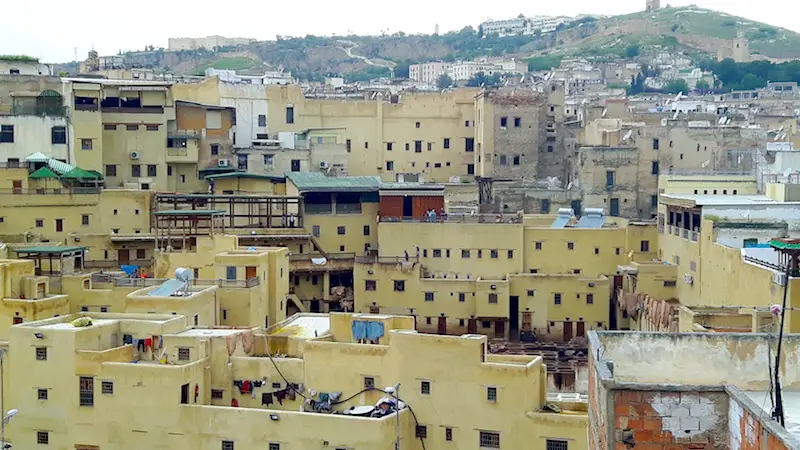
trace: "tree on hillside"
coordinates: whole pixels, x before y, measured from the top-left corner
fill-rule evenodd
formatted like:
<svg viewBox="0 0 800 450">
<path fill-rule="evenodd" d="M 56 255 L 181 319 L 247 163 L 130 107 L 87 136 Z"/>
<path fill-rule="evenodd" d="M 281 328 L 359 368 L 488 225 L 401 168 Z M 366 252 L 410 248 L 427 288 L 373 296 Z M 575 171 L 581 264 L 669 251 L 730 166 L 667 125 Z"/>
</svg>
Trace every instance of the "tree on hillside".
<svg viewBox="0 0 800 450">
<path fill-rule="evenodd" d="M 490 76 L 486 76 L 483 72 L 477 72 L 467 83 L 467 87 L 491 87 L 499 85 L 501 78 L 500 74 L 495 74 Z"/>
<path fill-rule="evenodd" d="M 664 89 L 664 93 L 677 94 L 682 92 L 684 93 L 688 93 L 689 89 L 688 85 L 686 81 L 682 79 L 678 79 L 670 82 Z"/>
<path fill-rule="evenodd" d="M 696 84 L 695 86 L 695 90 L 703 92 L 708 91 L 711 87 L 707 81 L 703 80 L 699 80 Z"/>
<path fill-rule="evenodd" d="M 443 74 L 438 77 L 437 83 L 437 87 L 440 89 L 444 89 L 449 87 L 453 85 L 453 79 L 446 74 Z"/>
<path fill-rule="evenodd" d="M 626 57 L 631 59 L 636 57 L 639 56 L 640 52 L 640 46 L 638 45 L 632 45 L 628 47 L 627 48 L 625 53 Z"/>
<path fill-rule="evenodd" d="M 629 95 L 635 95 L 644 92 L 645 88 L 644 82 L 645 78 L 641 72 L 636 76 L 632 75 L 631 80 L 631 85 L 629 89 Z"/>
</svg>

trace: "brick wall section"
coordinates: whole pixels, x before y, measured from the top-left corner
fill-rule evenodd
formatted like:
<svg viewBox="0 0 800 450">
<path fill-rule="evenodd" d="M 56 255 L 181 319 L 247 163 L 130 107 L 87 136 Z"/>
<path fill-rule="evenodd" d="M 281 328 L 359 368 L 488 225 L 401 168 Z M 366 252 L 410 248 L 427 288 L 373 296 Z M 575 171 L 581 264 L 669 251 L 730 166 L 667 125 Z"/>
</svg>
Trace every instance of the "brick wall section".
<svg viewBox="0 0 800 450">
<path fill-rule="evenodd" d="M 614 404 L 614 450 L 727 450 L 729 446 L 728 423 L 728 395 L 723 392 L 688 392 L 615 390 L 613 394 Z"/>
<path fill-rule="evenodd" d="M 728 425 L 730 436 L 730 450 L 788 450 L 787 445 L 781 440 L 769 432 L 767 428 L 762 426 L 761 419 L 739 404 L 735 399 L 731 399 L 730 404 Z"/>
</svg>

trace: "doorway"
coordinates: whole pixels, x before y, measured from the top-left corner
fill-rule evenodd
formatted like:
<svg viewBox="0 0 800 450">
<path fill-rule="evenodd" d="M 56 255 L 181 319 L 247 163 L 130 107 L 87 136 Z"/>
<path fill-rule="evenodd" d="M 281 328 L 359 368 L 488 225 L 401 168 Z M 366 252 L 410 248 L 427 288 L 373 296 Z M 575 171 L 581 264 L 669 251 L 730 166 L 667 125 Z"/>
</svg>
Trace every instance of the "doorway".
<svg viewBox="0 0 800 450">
<path fill-rule="evenodd" d="M 442 335 L 446 335 L 447 333 L 447 321 L 446 317 L 442 316 L 441 315 L 438 319 L 437 330 L 437 334 Z"/>
<path fill-rule="evenodd" d="M 581 321 L 580 321 L 576 323 L 576 336 L 580 337 L 585 335 L 585 322 Z"/>
<path fill-rule="evenodd" d="M 404 196 L 403 199 L 403 217 L 413 217 L 413 197 L 408 196 Z"/>
<path fill-rule="evenodd" d="M 63 230 L 63 219 L 55 219 L 55 222 L 56 232 L 62 232 Z"/>
<path fill-rule="evenodd" d="M 22 190 L 23 184 L 21 180 L 13 180 L 12 183 L 12 189 L 13 194 L 22 194 Z"/>
<path fill-rule="evenodd" d="M 118 261 L 120 265 L 128 265 L 130 262 L 130 251 L 127 249 L 119 249 L 118 252 Z"/>
<path fill-rule="evenodd" d="M 321 311 L 321 301 L 319 300 L 311 300 L 310 305 L 310 312 L 315 313 L 320 313 Z"/>
<path fill-rule="evenodd" d="M 189 402 L 189 389 L 190 385 L 187 383 L 188 384 L 183 384 L 181 387 L 181 404 L 188 404 Z"/>
<path fill-rule="evenodd" d="M 568 343 L 568 342 L 572 340 L 573 334 L 572 322 L 570 321 L 566 321 L 564 322 L 563 323 L 563 341 Z"/>
<path fill-rule="evenodd" d="M 247 266 L 246 269 L 246 280 L 257 277 L 257 268 L 254 266 Z"/>
<path fill-rule="evenodd" d="M 494 332 L 495 330 L 495 337 L 500 338 L 504 338 L 505 336 L 505 322 L 502 320 L 496 320 L 495 323 Z"/>
<path fill-rule="evenodd" d="M 519 336 L 519 296 L 509 296 L 509 338 L 512 340 L 518 340 Z"/>
<path fill-rule="evenodd" d="M 610 200 L 610 216 L 617 217 L 618 217 L 620 213 L 619 206 L 619 199 L 613 198 L 611 199 Z"/>
<path fill-rule="evenodd" d="M 477 334 L 477 319 L 471 317 L 468 321 L 468 334 Z"/>
</svg>

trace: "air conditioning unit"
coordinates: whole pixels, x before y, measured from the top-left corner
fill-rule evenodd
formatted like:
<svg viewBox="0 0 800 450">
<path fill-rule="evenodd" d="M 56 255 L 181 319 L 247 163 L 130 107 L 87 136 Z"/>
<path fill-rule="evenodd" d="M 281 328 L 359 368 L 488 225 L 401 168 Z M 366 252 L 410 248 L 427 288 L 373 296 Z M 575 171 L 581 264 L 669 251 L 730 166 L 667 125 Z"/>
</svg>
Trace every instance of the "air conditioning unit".
<svg viewBox="0 0 800 450">
<path fill-rule="evenodd" d="M 136 160 L 140 159 L 140 155 L 138 151 L 131 151 L 129 154 L 130 159 L 135 160 Z"/>
<path fill-rule="evenodd" d="M 684 275 L 684 280 L 686 284 L 692 285 L 693 283 L 693 277 L 692 275 L 687 273 L 687 274 Z"/>
<path fill-rule="evenodd" d="M 784 286 L 786 283 L 786 274 L 782 272 L 776 272 L 774 273 L 773 274 L 773 283 L 774 283 L 780 286 Z"/>
<path fill-rule="evenodd" d="M 588 283 L 588 287 L 592 288 L 595 287 L 595 283 Z"/>
<path fill-rule="evenodd" d="M 319 163 L 319 167 L 322 169 L 326 169 L 329 168 L 329 163 L 326 161 L 322 161 Z"/>
<path fill-rule="evenodd" d="M 219 159 L 218 162 L 218 166 L 221 167 L 227 167 L 230 165 L 230 161 L 227 159 Z"/>
</svg>

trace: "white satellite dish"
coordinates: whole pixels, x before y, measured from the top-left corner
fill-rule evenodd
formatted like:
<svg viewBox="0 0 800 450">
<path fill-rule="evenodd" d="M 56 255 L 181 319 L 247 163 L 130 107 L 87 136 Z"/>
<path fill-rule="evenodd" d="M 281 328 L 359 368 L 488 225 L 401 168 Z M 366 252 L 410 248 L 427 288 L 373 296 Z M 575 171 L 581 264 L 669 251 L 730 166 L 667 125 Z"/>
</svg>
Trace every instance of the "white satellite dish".
<svg viewBox="0 0 800 450">
<path fill-rule="evenodd" d="M 629 140 L 632 136 L 633 130 L 629 130 L 624 136 L 623 138 L 623 142 L 625 142 Z"/>
<path fill-rule="evenodd" d="M 792 172 L 792 168 L 787 168 L 784 172 L 784 177 L 788 178 L 791 174 Z"/>
<path fill-rule="evenodd" d="M 603 113 L 602 111 L 601 117 L 605 117 L 606 116 L 608 111 L 607 108 L 604 108 Z"/>
<path fill-rule="evenodd" d="M 674 116 L 673 114 L 672 120 L 676 120 L 678 118 L 680 111 L 675 111 Z"/>
<path fill-rule="evenodd" d="M 701 164 L 701 168 L 705 169 L 706 168 L 707 168 L 710 163 L 710 160 L 708 160 L 706 161 Z"/>
</svg>

